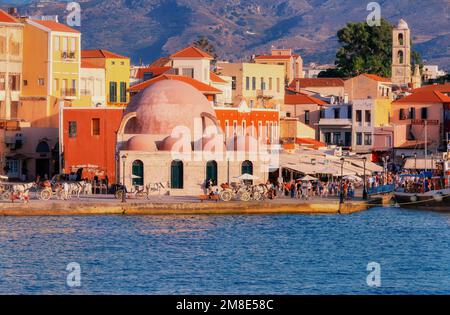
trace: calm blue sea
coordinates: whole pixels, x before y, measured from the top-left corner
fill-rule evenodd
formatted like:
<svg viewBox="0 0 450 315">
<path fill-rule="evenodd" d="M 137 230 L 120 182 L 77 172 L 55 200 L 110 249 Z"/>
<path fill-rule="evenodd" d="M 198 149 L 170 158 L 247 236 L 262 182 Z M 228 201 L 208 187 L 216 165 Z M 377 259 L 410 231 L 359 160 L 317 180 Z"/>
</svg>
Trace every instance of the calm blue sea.
<svg viewBox="0 0 450 315">
<path fill-rule="evenodd" d="M 0 218 L 0 294 L 264 294 L 450 294 L 450 214 L 379 208 L 353 215 L 319 216 L 292 215 L 262 216 L 149 216 L 135 217 L 131 216 Z M 381 287 L 371 289 L 367 284 L 367 264 L 375 261 L 381 265 Z M 81 288 L 72 288 L 67 285 L 67 264 L 77 262 L 81 268 Z"/>
</svg>

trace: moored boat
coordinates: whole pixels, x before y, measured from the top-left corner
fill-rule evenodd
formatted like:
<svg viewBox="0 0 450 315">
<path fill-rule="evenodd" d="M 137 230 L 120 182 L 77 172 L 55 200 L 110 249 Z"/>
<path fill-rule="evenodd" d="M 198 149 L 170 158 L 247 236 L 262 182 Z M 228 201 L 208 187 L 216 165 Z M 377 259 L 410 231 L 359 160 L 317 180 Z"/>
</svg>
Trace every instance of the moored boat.
<svg viewBox="0 0 450 315">
<path fill-rule="evenodd" d="M 403 208 L 409 208 L 429 210 L 440 211 L 445 211 L 450 212 L 450 189 L 435 190 L 424 193 L 395 192 L 394 194 L 396 203 Z"/>
</svg>

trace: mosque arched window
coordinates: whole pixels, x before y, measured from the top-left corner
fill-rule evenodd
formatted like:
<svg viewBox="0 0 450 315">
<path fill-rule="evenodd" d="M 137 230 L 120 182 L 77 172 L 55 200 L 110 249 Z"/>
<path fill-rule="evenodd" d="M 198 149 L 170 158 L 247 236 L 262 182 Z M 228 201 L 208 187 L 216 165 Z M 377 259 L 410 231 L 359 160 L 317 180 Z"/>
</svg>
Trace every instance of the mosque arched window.
<svg viewBox="0 0 450 315">
<path fill-rule="evenodd" d="M 242 169 L 241 171 L 242 175 L 246 174 L 253 175 L 253 164 L 252 162 L 247 160 L 242 163 Z"/>
<path fill-rule="evenodd" d="M 132 167 L 132 185 L 135 186 L 143 186 L 144 184 L 144 165 L 142 161 L 138 160 L 137 160 L 133 162 Z"/>
<path fill-rule="evenodd" d="M 216 161 L 209 161 L 206 166 L 206 181 L 208 182 L 211 180 L 214 185 L 217 185 L 218 181 L 218 166 Z"/>
</svg>

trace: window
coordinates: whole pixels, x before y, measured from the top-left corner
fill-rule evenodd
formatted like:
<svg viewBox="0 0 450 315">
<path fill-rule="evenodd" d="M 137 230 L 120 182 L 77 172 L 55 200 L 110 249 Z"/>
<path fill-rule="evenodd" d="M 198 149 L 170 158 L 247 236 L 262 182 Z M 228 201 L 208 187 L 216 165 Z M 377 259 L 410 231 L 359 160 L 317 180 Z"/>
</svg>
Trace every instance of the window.
<svg viewBox="0 0 450 315">
<path fill-rule="evenodd" d="M 428 118 L 428 108 L 422 108 L 421 111 L 421 118 L 425 120 L 429 119 Z"/>
<path fill-rule="evenodd" d="M 74 38 L 70 38 L 70 52 L 73 54 L 75 54 L 76 48 L 76 39 Z"/>
<path fill-rule="evenodd" d="M 399 45 L 402 45 L 400 46 L 404 45 L 404 37 L 402 33 L 401 32 L 398 36 L 398 41 Z"/>
<path fill-rule="evenodd" d="M 405 113 L 403 108 L 402 107 L 399 111 L 399 120 L 405 120 L 406 118 Z"/>
<path fill-rule="evenodd" d="M 234 121 L 233 124 L 233 135 L 237 135 L 237 121 Z"/>
<path fill-rule="evenodd" d="M 26 86 L 28 85 L 28 81 L 27 80 L 23 80 L 23 85 Z"/>
<path fill-rule="evenodd" d="M 232 90 L 236 90 L 237 83 L 236 79 L 237 80 L 236 76 L 232 76 Z M 248 87 L 247 90 L 249 89 Z"/>
<path fill-rule="evenodd" d="M 260 88 L 263 92 L 265 89 L 265 84 L 264 79 L 265 78 L 261 77 L 260 86 Z"/>
<path fill-rule="evenodd" d="M 100 134 L 100 119 L 98 118 L 93 118 L 92 121 L 92 135 L 95 136 L 99 136 Z"/>
<path fill-rule="evenodd" d="M 184 183 L 184 175 L 183 162 L 179 160 L 175 160 L 177 161 L 172 161 L 171 166 L 171 181 L 170 185 L 172 189 L 183 189 Z"/>
<path fill-rule="evenodd" d="M 242 122 L 242 134 L 245 135 L 246 135 L 247 131 L 246 121 L 244 119 Z"/>
<path fill-rule="evenodd" d="M 363 141 L 362 137 L 362 133 L 356 133 L 356 145 L 361 146 Z"/>
<path fill-rule="evenodd" d="M 132 167 L 132 185 L 135 186 L 143 186 L 144 184 L 144 165 L 142 161 L 138 160 L 137 160 L 133 162 Z"/>
<path fill-rule="evenodd" d="M 372 134 L 370 133 L 365 133 L 364 136 L 364 145 L 368 146 L 372 145 Z"/>
<path fill-rule="evenodd" d="M 117 101 L 117 82 L 110 82 L 110 88 L 109 90 L 110 94 L 109 101 L 113 103 L 116 103 Z"/>
<path fill-rule="evenodd" d="M 246 90 L 249 91 L 250 89 L 250 77 L 246 77 Z"/>
<path fill-rule="evenodd" d="M 403 64 L 404 62 L 404 55 L 403 51 L 399 51 L 398 54 L 398 62 L 399 64 Z"/>
<path fill-rule="evenodd" d="M 324 119 L 325 117 L 325 110 L 323 109 L 321 109 L 319 115 L 320 115 L 320 119 Z"/>
<path fill-rule="evenodd" d="M 254 106 L 254 100 L 250 100 L 250 108 L 253 108 Z"/>
<path fill-rule="evenodd" d="M 258 121 L 258 135 L 259 139 L 262 139 L 263 137 L 263 128 L 262 121 Z"/>
<path fill-rule="evenodd" d="M 126 103 L 127 101 L 127 95 L 126 82 L 121 82 L 120 85 L 120 102 L 122 103 Z"/>
<path fill-rule="evenodd" d="M 227 120 L 225 120 L 225 132 L 227 137 L 231 136 L 230 135 L 229 128 L 229 121 Z"/>
<path fill-rule="evenodd" d="M 280 78 L 277 78 L 277 93 L 280 93 Z"/>
<path fill-rule="evenodd" d="M 338 145 L 342 144 L 341 143 L 341 133 L 339 132 L 335 133 L 337 132 L 333 133 L 333 144 Z"/>
<path fill-rule="evenodd" d="M 272 91 L 273 89 L 273 80 L 271 76 L 269 79 L 269 90 Z"/>
<path fill-rule="evenodd" d="M 194 69 L 192 68 L 183 68 L 182 71 L 182 75 L 186 77 L 194 78 Z"/>
<path fill-rule="evenodd" d="M 77 122 L 75 121 L 69 121 L 69 138 L 75 138 L 77 135 Z"/>
<path fill-rule="evenodd" d="M 63 46 L 62 48 L 63 52 L 67 53 L 68 51 L 68 39 L 67 37 L 63 37 Z"/>
<path fill-rule="evenodd" d="M 59 89 L 59 79 L 54 79 L 53 82 L 53 89 L 54 91 L 58 91 Z"/>
<path fill-rule="evenodd" d="M 416 119 L 416 113 L 415 108 L 410 108 L 409 119 Z"/>
<path fill-rule="evenodd" d="M 252 80 L 252 90 L 256 90 L 256 77 L 253 77 Z"/>
<path fill-rule="evenodd" d="M 310 111 L 308 110 L 304 112 L 305 122 L 306 125 L 309 125 L 310 123 Z"/>
<path fill-rule="evenodd" d="M 371 123 L 371 111 L 366 110 L 365 113 L 365 121 L 369 126 Z"/>
<path fill-rule="evenodd" d="M 15 91 L 20 91 L 20 75 L 18 74 L 10 74 L 9 79 L 9 86 L 10 90 Z"/>
<path fill-rule="evenodd" d="M 336 119 L 340 119 L 340 108 L 334 108 L 334 118 Z"/>
<path fill-rule="evenodd" d="M 356 122 L 361 123 L 362 121 L 362 111 L 360 110 L 356 110 Z"/>
<path fill-rule="evenodd" d="M 144 72 L 143 77 L 143 81 L 146 81 L 151 79 L 152 77 L 153 79 L 153 74 L 154 76 L 153 72 Z"/>
<path fill-rule="evenodd" d="M 39 78 L 38 81 L 38 85 L 40 86 L 44 86 L 45 84 L 45 80 L 43 78 Z"/>
<path fill-rule="evenodd" d="M 60 38 L 59 36 L 55 36 L 54 40 L 55 38 L 54 43 L 55 47 L 54 47 L 56 51 L 59 51 L 60 49 Z"/>
<path fill-rule="evenodd" d="M 247 174 L 253 175 L 253 164 L 252 162 L 247 160 L 242 163 L 242 167 L 241 172 L 242 175 Z"/>
<path fill-rule="evenodd" d="M 325 134 L 324 132 L 324 139 L 326 144 L 331 144 L 331 134 L 330 132 L 326 132 Z"/>
</svg>

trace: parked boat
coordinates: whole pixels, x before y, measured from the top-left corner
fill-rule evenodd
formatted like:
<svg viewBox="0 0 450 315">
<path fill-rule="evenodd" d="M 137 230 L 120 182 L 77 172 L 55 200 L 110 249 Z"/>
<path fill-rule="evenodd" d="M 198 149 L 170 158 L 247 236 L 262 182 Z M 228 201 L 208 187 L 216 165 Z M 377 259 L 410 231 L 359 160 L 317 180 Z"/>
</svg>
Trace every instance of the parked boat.
<svg viewBox="0 0 450 315">
<path fill-rule="evenodd" d="M 412 208 L 428 210 L 441 211 L 446 211 L 450 212 L 450 188 L 446 189 L 429 191 L 425 193 L 418 193 L 396 192 L 394 194 L 396 203 L 401 207 L 410 209 Z"/>
</svg>

